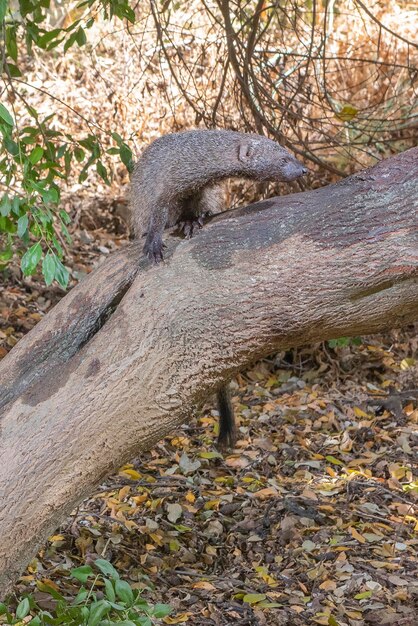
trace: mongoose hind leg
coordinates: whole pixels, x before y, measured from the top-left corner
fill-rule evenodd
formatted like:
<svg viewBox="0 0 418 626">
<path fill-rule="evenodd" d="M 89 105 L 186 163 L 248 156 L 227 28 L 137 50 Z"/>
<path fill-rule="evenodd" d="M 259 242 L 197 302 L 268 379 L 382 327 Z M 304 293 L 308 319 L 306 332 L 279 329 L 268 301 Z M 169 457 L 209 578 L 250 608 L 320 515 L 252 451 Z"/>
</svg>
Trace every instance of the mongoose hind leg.
<svg viewBox="0 0 418 626">
<path fill-rule="evenodd" d="M 223 190 L 222 186 L 219 182 L 218 184 L 211 184 L 203 187 L 189 196 L 183 199 L 179 212 L 180 216 L 177 222 L 178 229 L 183 233 L 186 238 L 191 238 L 197 231 L 203 227 L 205 219 L 211 215 L 216 214 L 222 211 L 224 207 L 223 198 Z"/>
<path fill-rule="evenodd" d="M 202 228 L 204 221 L 203 216 L 201 215 L 194 219 L 184 220 L 178 222 L 178 230 L 184 234 L 185 238 L 190 239 L 193 235 L 198 229 Z"/>
</svg>

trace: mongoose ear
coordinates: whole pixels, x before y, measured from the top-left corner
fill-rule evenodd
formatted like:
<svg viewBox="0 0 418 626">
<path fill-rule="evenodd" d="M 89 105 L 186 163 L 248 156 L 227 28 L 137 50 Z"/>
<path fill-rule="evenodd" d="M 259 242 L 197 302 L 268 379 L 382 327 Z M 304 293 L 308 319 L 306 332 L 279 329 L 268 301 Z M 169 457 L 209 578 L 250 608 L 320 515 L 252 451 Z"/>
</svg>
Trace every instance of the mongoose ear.
<svg viewBox="0 0 418 626">
<path fill-rule="evenodd" d="M 239 144 L 239 148 L 238 157 L 240 161 L 246 162 L 251 158 L 253 151 L 253 147 L 251 143 L 247 142 L 243 142 Z"/>
</svg>

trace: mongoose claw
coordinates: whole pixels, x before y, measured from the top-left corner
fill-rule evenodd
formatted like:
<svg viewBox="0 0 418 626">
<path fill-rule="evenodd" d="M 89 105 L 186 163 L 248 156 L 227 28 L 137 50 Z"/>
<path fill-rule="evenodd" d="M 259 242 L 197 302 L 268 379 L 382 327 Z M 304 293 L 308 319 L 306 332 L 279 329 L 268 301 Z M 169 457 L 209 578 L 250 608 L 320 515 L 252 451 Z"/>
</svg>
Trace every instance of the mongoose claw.
<svg viewBox="0 0 418 626">
<path fill-rule="evenodd" d="M 155 236 L 150 240 L 146 240 L 143 250 L 143 253 L 152 261 L 156 264 L 164 260 L 163 249 L 166 247 L 162 240 L 161 236 Z"/>
<path fill-rule="evenodd" d="M 197 219 L 184 221 L 178 223 L 178 229 L 184 234 L 185 238 L 189 239 L 192 237 L 196 230 L 202 228 L 203 224 L 203 217 L 198 217 Z"/>
</svg>

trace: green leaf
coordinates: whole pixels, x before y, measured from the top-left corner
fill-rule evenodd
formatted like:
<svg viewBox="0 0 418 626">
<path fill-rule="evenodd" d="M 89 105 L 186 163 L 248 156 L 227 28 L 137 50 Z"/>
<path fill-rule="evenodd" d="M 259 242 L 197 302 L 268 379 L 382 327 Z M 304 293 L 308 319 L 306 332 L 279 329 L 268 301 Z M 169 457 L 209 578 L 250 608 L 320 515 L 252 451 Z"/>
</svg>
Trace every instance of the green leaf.
<svg viewBox="0 0 418 626">
<path fill-rule="evenodd" d="M 52 216 L 49 211 L 45 211 L 41 209 L 40 208 L 37 212 L 37 216 L 38 218 L 41 222 L 44 229 L 47 229 L 49 224 L 52 222 Z"/>
<path fill-rule="evenodd" d="M 328 343 L 329 347 L 332 348 L 345 347 L 349 345 L 350 343 L 350 338 L 346 337 L 339 337 L 341 338 L 333 339 L 329 340 Z"/>
<path fill-rule="evenodd" d="M 64 46 L 64 53 L 75 43 L 77 36 L 77 30 L 76 32 L 72 33 L 65 43 Z"/>
<path fill-rule="evenodd" d="M 16 63 L 17 57 L 18 52 L 16 38 L 16 27 L 8 27 L 6 30 L 6 48 L 9 55 Z"/>
<path fill-rule="evenodd" d="M 1 603 L 0 604 L 0 615 L 3 615 L 8 613 L 8 610 L 5 604 Z"/>
<path fill-rule="evenodd" d="M 46 204 L 53 203 L 57 203 L 59 200 L 59 191 L 54 187 L 50 187 L 50 188 L 40 192 L 43 200 Z"/>
<path fill-rule="evenodd" d="M 152 608 L 150 604 L 143 598 L 139 595 L 138 595 L 135 601 L 134 605 L 136 609 L 138 609 L 144 613 L 149 614 L 152 612 Z"/>
<path fill-rule="evenodd" d="M 45 189 L 48 183 L 44 180 L 42 180 L 35 182 L 30 180 L 29 182 L 28 180 L 28 188 L 40 192 L 38 193 L 42 193 Z"/>
<path fill-rule="evenodd" d="M 74 599 L 73 602 L 74 605 L 85 604 L 86 600 L 90 595 L 89 591 L 83 587 L 82 587 Z"/>
<path fill-rule="evenodd" d="M 7 194 L 4 194 L 0 202 L 0 215 L 4 217 L 5 217 L 10 214 L 12 206 L 11 200 Z"/>
<path fill-rule="evenodd" d="M 55 278 L 59 284 L 63 289 L 67 289 L 69 278 L 69 272 L 67 269 L 58 258 L 55 258 L 55 266 L 56 264 L 55 273 Z"/>
<path fill-rule="evenodd" d="M 119 612 L 126 612 L 127 608 L 125 604 L 123 603 L 118 603 L 109 601 L 109 603 L 113 609 Z"/>
<path fill-rule="evenodd" d="M 67 150 L 67 144 L 63 144 L 59 146 L 55 146 L 57 147 L 56 156 L 57 159 L 61 159 L 63 157 Z"/>
<path fill-rule="evenodd" d="M 12 220 L 7 217 L 1 216 L 0 214 L 0 231 L 6 232 L 11 234 L 15 233 L 17 229 L 15 224 Z"/>
<path fill-rule="evenodd" d="M 143 617 L 141 617 L 137 618 L 136 622 L 137 626 L 152 626 L 152 623 L 149 617 L 145 616 Z"/>
<path fill-rule="evenodd" d="M 49 51 L 53 49 L 59 45 L 64 41 L 65 37 L 58 37 L 52 41 L 47 45 L 46 50 Z"/>
<path fill-rule="evenodd" d="M 122 161 L 127 168 L 129 172 L 131 172 L 133 168 L 133 156 L 132 152 L 129 147 L 125 144 L 122 144 L 120 150 L 120 156 Z"/>
<path fill-rule="evenodd" d="M 95 560 L 94 565 L 105 575 L 115 580 L 119 579 L 119 574 L 117 571 L 110 562 L 104 559 L 99 559 Z"/>
<path fill-rule="evenodd" d="M 133 24 L 135 23 L 135 14 L 132 8 L 130 7 L 126 4 L 120 6 L 115 3 L 114 3 L 112 7 L 114 14 L 121 19 L 125 18 L 130 22 Z"/>
<path fill-rule="evenodd" d="M 207 460 L 218 458 L 223 458 L 221 454 L 219 452 L 215 451 L 211 451 L 209 452 L 200 452 L 199 455 L 200 458 L 209 459 Z"/>
<path fill-rule="evenodd" d="M 182 533 L 191 532 L 192 530 L 192 528 L 184 525 L 182 524 L 175 524 L 174 527 L 178 532 Z"/>
<path fill-rule="evenodd" d="M 74 155 L 77 161 L 77 162 L 81 162 L 84 160 L 85 156 L 85 151 L 81 148 L 78 147 L 74 149 Z"/>
<path fill-rule="evenodd" d="M 104 181 L 106 184 L 110 184 L 110 182 L 107 174 L 107 170 L 103 163 L 99 160 L 96 165 L 97 171 L 99 175 Z"/>
<path fill-rule="evenodd" d="M 61 230 L 66 240 L 69 245 L 72 243 L 72 239 L 66 226 L 62 223 L 61 226 Z"/>
<path fill-rule="evenodd" d="M 8 125 L 12 127 L 14 126 L 14 122 L 12 117 L 9 112 L 4 105 L 0 103 L 0 118 L 4 120 Z"/>
<path fill-rule="evenodd" d="M 52 283 L 54 278 L 55 270 L 55 257 L 49 253 L 45 257 L 43 263 L 43 271 L 45 279 L 47 285 Z M 86 583 L 89 577 L 94 575 L 93 569 L 87 565 L 81 566 L 70 570 L 71 575 L 82 583 Z M 47 270 L 48 274 L 49 281 L 48 283 L 46 272 L 44 271 L 45 261 L 48 266 Z"/>
<path fill-rule="evenodd" d="M 371 591 L 365 591 L 354 596 L 354 599 L 359 600 L 369 598 L 371 597 L 373 592 Z"/>
<path fill-rule="evenodd" d="M 55 39 L 63 32 L 62 29 L 54 29 L 52 30 L 47 32 L 43 35 L 39 37 L 37 41 L 37 45 L 42 48 L 45 48 L 48 43 Z"/>
<path fill-rule="evenodd" d="M 329 340 L 328 343 L 329 347 L 333 348 L 333 349 L 341 347 L 344 347 L 352 345 L 361 345 L 362 341 L 361 337 L 339 337 L 341 338 Z"/>
<path fill-rule="evenodd" d="M 130 586 L 126 581 L 119 579 L 115 580 L 115 590 L 117 597 L 130 607 L 133 604 L 134 600 L 133 592 Z"/>
<path fill-rule="evenodd" d="M 81 606 L 80 613 L 81 613 L 83 626 L 86 624 L 89 617 L 90 612 L 88 607 L 87 606 L 83 606 L 82 608 Z"/>
<path fill-rule="evenodd" d="M 53 245 L 57 252 L 59 257 L 62 258 L 64 253 L 63 249 L 57 238 L 54 236 L 53 235 L 52 240 Z"/>
<path fill-rule="evenodd" d="M 111 602 L 115 602 L 116 598 L 116 596 L 112 582 L 107 578 L 104 579 L 105 589 L 105 594 L 107 599 Z"/>
<path fill-rule="evenodd" d="M 0 0 L 0 21 L 2 22 L 5 17 L 6 14 L 8 9 L 9 1 L 7 0 Z"/>
<path fill-rule="evenodd" d="M 274 602 L 270 602 L 266 600 L 267 601 L 263 601 L 257 604 L 257 608 L 268 608 L 270 609 L 275 608 L 279 608 L 283 607 L 283 604 L 282 603 Z"/>
<path fill-rule="evenodd" d="M 112 132 L 111 135 L 114 140 L 118 145 L 118 146 L 122 145 L 123 141 L 122 137 L 116 132 Z"/>
<path fill-rule="evenodd" d="M 10 63 L 6 63 L 7 69 L 11 76 L 12 77 L 20 77 L 23 75 L 22 74 L 18 67 L 14 64 Z"/>
<path fill-rule="evenodd" d="M 20 620 L 21 620 L 26 617 L 29 614 L 30 608 L 29 598 L 24 598 L 18 605 L 16 609 L 16 618 Z"/>
<path fill-rule="evenodd" d="M 63 223 L 67 225 L 71 222 L 71 219 L 67 212 L 63 210 L 59 210 L 59 215 Z"/>
<path fill-rule="evenodd" d="M 13 256 L 13 248 L 12 250 L 11 246 L 0 252 L 0 267 L 5 267 L 8 263 L 8 262 Z"/>
<path fill-rule="evenodd" d="M 80 19 L 78 19 L 73 22 L 65 29 L 67 32 L 71 32 L 73 30 L 79 25 L 80 21 Z M 82 2 L 78 4 L 78 8 L 80 8 L 86 5 L 90 5 L 93 4 L 93 0 L 87 0 L 84 2 Z"/>
<path fill-rule="evenodd" d="M 85 166 L 82 170 L 79 175 L 78 180 L 79 183 L 83 183 L 87 178 L 88 174 L 87 170 L 89 166 Z"/>
<path fill-rule="evenodd" d="M 19 155 L 19 148 L 18 144 L 9 137 L 5 137 L 3 141 L 6 149 L 13 157 L 15 157 Z"/>
<path fill-rule="evenodd" d="M 26 232 L 28 227 L 29 219 L 27 214 L 25 214 L 18 219 L 17 224 L 17 234 L 21 239 L 23 236 Z"/>
<path fill-rule="evenodd" d="M 92 153 L 92 157 L 97 158 L 100 156 L 100 146 L 97 139 L 94 135 L 88 135 L 87 137 L 79 141 L 79 144 L 87 150 L 88 150 Z"/>
<path fill-rule="evenodd" d="M 102 600 L 92 603 L 90 608 L 88 622 L 87 621 L 88 626 L 97 626 L 101 620 L 103 616 L 109 612 L 111 608 L 110 604 L 106 600 Z"/>
<path fill-rule="evenodd" d="M 19 197 L 18 196 L 14 196 L 12 203 L 12 213 L 18 217 L 19 217 L 20 213 L 20 208 L 21 202 L 23 203 Z"/>
<path fill-rule="evenodd" d="M 252 594 L 248 594 L 244 595 L 243 600 L 245 602 L 251 605 L 256 604 L 266 599 L 266 594 L 253 593 Z"/>
<path fill-rule="evenodd" d="M 21 260 L 21 268 L 24 276 L 28 276 L 32 274 L 40 260 L 42 255 L 42 250 L 40 242 L 36 242 L 31 248 L 29 248 L 23 256 Z"/>
<path fill-rule="evenodd" d="M 359 112 L 357 108 L 350 104 L 345 104 L 345 105 L 341 107 L 339 111 L 335 113 L 335 117 L 345 122 L 350 122 L 358 113 Z"/>
<path fill-rule="evenodd" d="M 332 464 L 341 466 L 345 464 L 344 463 L 338 459 L 331 455 L 329 455 L 325 457 L 328 462 Z"/>
<path fill-rule="evenodd" d="M 172 608 L 169 605 L 165 604 L 161 604 L 159 603 L 154 606 L 153 612 L 153 616 L 158 619 L 164 618 L 164 617 L 168 615 L 172 612 Z"/>
<path fill-rule="evenodd" d="M 86 44 L 87 40 L 87 38 L 84 29 L 81 27 L 77 30 L 76 35 L 76 41 L 77 43 L 80 47 Z"/>
<path fill-rule="evenodd" d="M 40 161 L 44 153 L 44 149 L 40 146 L 36 146 L 31 152 L 29 156 L 29 160 L 33 165 Z"/>
<path fill-rule="evenodd" d="M 65 171 L 65 175 L 68 177 L 70 173 L 71 169 L 71 161 L 73 157 L 73 153 L 71 151 L 67 150 L 66 150 L 64 154 Z"/>
</svg>

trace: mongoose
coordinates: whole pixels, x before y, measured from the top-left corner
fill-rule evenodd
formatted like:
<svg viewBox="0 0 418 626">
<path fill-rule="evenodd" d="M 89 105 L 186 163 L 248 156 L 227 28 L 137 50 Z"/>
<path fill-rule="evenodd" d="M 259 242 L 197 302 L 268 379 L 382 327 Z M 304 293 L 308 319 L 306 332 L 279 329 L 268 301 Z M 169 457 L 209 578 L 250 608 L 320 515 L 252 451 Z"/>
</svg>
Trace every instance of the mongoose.
<svg viewBox="0 0 418 626">
<path fill-rule="evenodd" d="M 191 236 L 194 230 L 202 225 L 205 215 L 217 213 L 224 209 L 218 183 L 233 176 L 261 181 L 278 181 L 289 182 L 305 174 L 307 170 L 293 155 L 280 145 L 264 136 L 225 130 L 202 130 L 198 129 L 165 135 L 152 142 L 144 151 L 135 166 L 132 174 L 130 204 L 135 235 L 139 238 L 146 234 L 144 253 L 157 263 L 163 259 L 163 232 L 166 227 L 179 224 L 187 236 Z"/>
<path fill-rule="evenodd" d="M 289 182 L 307 173 L 307 169 L 287 150 L 275 142 L 263 136 L 226 130 L 203 130 L 197 129 L 162 136 L 149 145 L 143 152 L 132 173 L 130 205 L 135 236 L 139 238 L 146 234 L 144 254 L 157 263 L 163 259 L 163 232 L 166 227 L 178 225 L 187 237 L 191 237 L 196 229 L 201 227 L 205 216 L 218 213 L 225 209 L 223 202 L 221 182 L 226 178 L 238 177 L 262 181 L 278 181 Z M 222 447 L 234 445 L 236 436 L 235 420 L 228 387 L 223 387 L 217 394 L 220 421 L 218 442 Z"/>
</svg>

